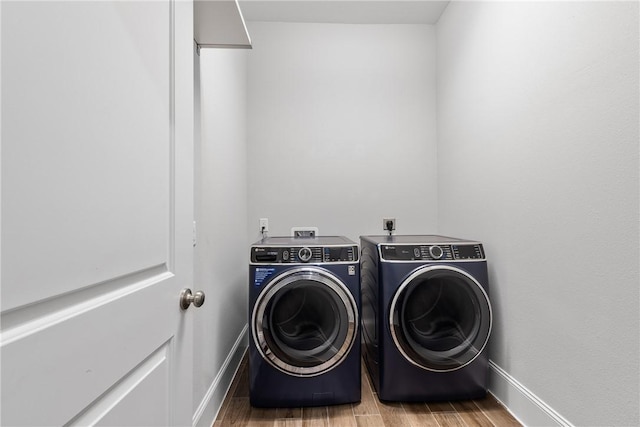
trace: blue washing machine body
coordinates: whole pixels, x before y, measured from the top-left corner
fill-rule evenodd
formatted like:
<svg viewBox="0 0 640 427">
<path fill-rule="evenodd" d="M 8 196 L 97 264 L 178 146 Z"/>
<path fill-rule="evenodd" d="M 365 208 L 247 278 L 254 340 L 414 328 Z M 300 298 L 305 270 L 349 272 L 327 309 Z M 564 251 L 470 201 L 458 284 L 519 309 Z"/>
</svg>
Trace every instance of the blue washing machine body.
<svg viewBox="0 0 640 427">
<path fill-rule="evenodd" d="M 482 243 L 440 236 L 362 236 L 361 243 L 363 358 L 380 399 L 388 401 L 435 401 L 473 399 L 486 395 L 488 362 L 487 345 L 492 326 L 492 319 L 486 258 Z"/>
<path fill-rule="evenodd" d="M 251 247 L 249 302 L 249 383 L 251 405 L 258 407 L 281 407 L 320 406 L 356 402 L 360 400 L 361 394 L 360 382 L 361 378 L 360 314 L 359 251 L 357 244 L 343 237 L 319 237 L 307 239 L 282 237 L 272 237 L 256 243 Z"/>
</svg>

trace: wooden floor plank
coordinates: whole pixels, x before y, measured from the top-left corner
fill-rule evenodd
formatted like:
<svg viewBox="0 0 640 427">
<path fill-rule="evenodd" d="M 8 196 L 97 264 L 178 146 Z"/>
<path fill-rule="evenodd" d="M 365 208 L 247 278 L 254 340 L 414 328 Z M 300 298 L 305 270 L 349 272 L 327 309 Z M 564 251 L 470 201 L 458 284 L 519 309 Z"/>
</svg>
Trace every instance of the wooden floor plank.
<svg viewBox="0 0 640 427">
<path fill-rule="evenodd" d="M 451 412 L 455 412 L 455 409 L 450 402 L 428 402 L 427 405 L 432 413 L 436 414 L 437 413 Z"/>
<path fill-rule="evenodd" d="M 279 419 L 275 420 L 274 427 L 302 427 L 302 419 L 294 418 L 287 418 L 285 419 Z"/>
<path fill-rule="evenodd" d="M 478 411 L 478 407 L 471 401 L 466 401 L 452 402 L 453 407 L 463 420 L 467 426 L 472 427 L 493 427 L 493 424 L 482 411 Z"/>
<path fill-rule="evenodd" d="M 402 406 L 408 419 L 410 427 L 438 427 L 438 424 L 434 416 L 431 412 L 428 407 L 425 403 L 419 403 L 414 402 L 410 403 L 402 403 Z"/>
<path fill-rule="evenodd" d="M 466 427 L 466 425 L 460 416 L 455 412 L 439 412 L 433 414 L 438 424 L 442 427 Z"/>
<path fill-rule="evenodd" d="M 357 427 L 357 426 L 351 403 L 344 405 L 332 405 L 327 407 L 328 409 L 329 426 L 332 427 Z"/>
<path fill-rule="evenodd" d="M 491 420 L 493 424 L 497 426 L 514 427 L 522 425 L 495 399 L 493 395 L 489 394 L 483 399 L 473 400 L 474 404 Z"/>
<path fill-rule="evenodd" d="M 261 408 L 251 407 L 250 410 L 249 419 L 247 423 L 247 427 L 274 427 L 274 421 L 277 417 L 276 416 L 276 408 Z"/>
<path fill-rule="evenodd" d="M 385 427 L 385 423 L 380 414 L 376 415 L 363 415 L 355 416 L 356 423 L 358 427 Z"/>
<path fill-rule="evenodd" d="M 302 409 L 301 407 L 298 407 L 294 408 L 277 408 L 276 413 L 277 418 L 288 419 L 302 419 Z"/>
<path fill-rule="evenodd" d="M 232 398 L 228 408 L 222 420 L 222 425 L 226 427 L 246 426 L 249 421 L 251 409 L 248 398 L 239 397 Z"/>
<path fill-rule="evenodd" d="M 385 426 L 388 427 L 406 427 L 410 425 L 410 423 L 401 403 L 395 402 L 382 402 L 378 401 L 378 407 Z"/>
<path fill-rule="evenodd" d="M 309 407 L 303 408 L 303 414 L 302 419 L 303 423 L 303 427 L 329 427 L 328 411 L 327 406 L 322 407 Z"/>
</svg>

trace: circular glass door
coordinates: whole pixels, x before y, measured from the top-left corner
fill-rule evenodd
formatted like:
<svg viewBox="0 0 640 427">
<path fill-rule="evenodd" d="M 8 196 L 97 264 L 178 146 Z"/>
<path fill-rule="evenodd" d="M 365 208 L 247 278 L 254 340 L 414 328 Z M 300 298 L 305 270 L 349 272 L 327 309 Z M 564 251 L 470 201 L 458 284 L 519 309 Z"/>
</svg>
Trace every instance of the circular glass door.
<svg viewBox="0 0 640 427">
<path fill-rule="evenodd" d="M 449 266 L 427 266 L 412 273 L 399 287 L 392 301 L 390 309 L 390 326 L 392 337 L 398 349 L 408 361 L 415 365 L 430 371 L 443 372 L 459 369 L 469 364 L 480 354 L 487 344 L 492 325 L 492 316 L 490 303 L 487 295 L 482 287 L 472 276 L 457 268 Z"/>
<path fill-rule="evenodd" d="M 314 376 L 328 371 L 340 364 L 354 343 L 358 321 L 357 307 L 354 298 L 346 287 L 337 277 L 325 270 L 314 267 L 304 267 L 290 270 L 277 277 L 267 285 L 256 302 L 252 315 L 252 324 L 254 341 L 263 358 L 276 368 L 288 374 L 299 376 Z"/>
</svg>

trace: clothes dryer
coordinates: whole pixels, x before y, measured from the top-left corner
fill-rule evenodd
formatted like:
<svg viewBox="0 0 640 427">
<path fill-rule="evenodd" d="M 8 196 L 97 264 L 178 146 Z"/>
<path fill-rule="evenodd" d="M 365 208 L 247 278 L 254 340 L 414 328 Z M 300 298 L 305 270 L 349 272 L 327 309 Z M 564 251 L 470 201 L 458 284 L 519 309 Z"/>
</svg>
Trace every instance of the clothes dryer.
<svg viewBox="0 0 640 427">
<path fill-rule="evenodd" d="M 323 237 L 308 238 L 269 237 L 251 246 L 249 305 L 249 383 L 251 405 L 261 407 L 320 406 L 360 401 L 360 361 L 361 353 L 359 324 L 360 320 L 359 255 L 358 244 L 344 237 Z"/>
<path fill-rule="evenodd" d="M 361 236 L 361 274 L 363 357 L 379 398 L 388 401 L 435 401 L 477 398 L 486 395 L 488 361 L 487 344 L 492 328 L 492 313 L 489 295 L 487 265 L 483 245 L 479 242 L 435 235 L 411 236 Z"/>
</svg>

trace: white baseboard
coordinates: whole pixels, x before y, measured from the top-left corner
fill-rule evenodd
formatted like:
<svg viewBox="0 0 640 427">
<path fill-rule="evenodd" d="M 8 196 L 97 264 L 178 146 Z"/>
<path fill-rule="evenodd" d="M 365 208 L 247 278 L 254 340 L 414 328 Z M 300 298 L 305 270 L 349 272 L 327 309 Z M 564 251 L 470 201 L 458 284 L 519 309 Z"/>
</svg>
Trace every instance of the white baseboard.
<svg viewBox="0 0 640 427">
<path fill-rule="evenodd" d="M 224 362 L 221 368 L 195 412 L 192 418 L 192 425 L 195 427 L 208 427 L 212 426 L 216 418 L 235 375 L 240 365 L 243 356 L 248 346 L 248 327 L 245 325 Z"/>
<path fill-rule="evenodd" d="M 524 426 L 551 426 L 574 427 L 571 423 L 562 416 L 495 363 L 489 360 L 489 390 Z"/>
</svg>

